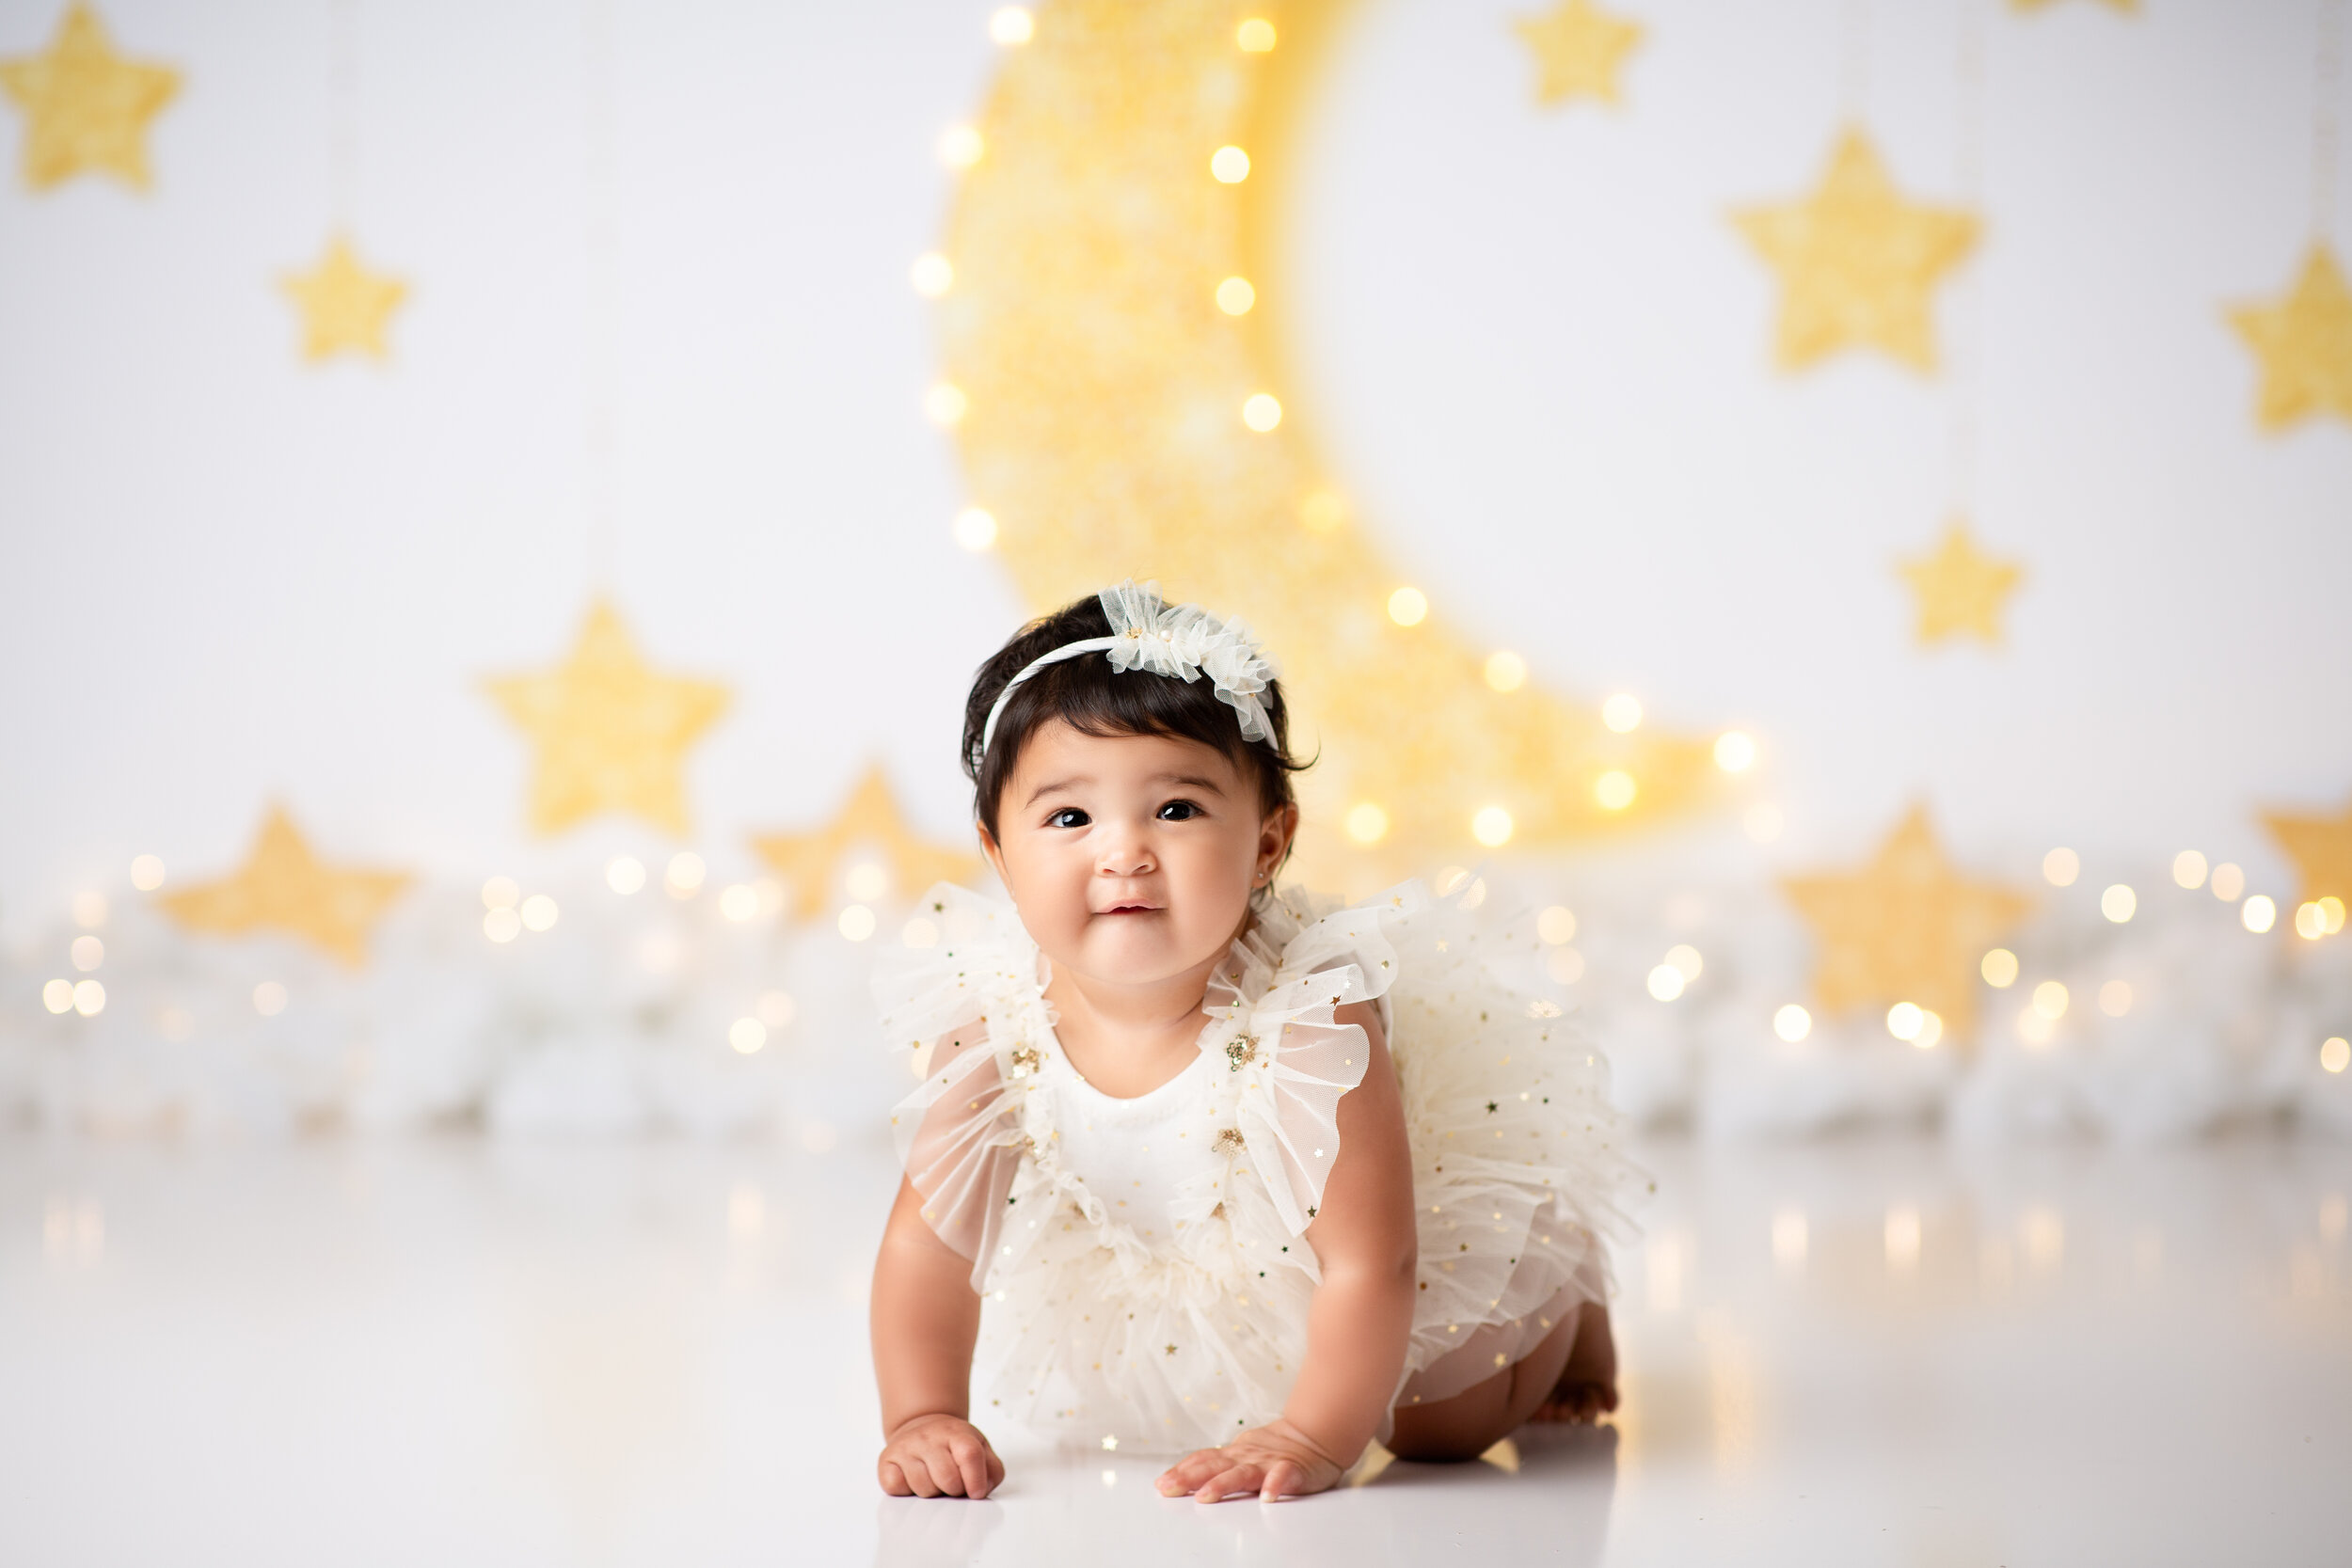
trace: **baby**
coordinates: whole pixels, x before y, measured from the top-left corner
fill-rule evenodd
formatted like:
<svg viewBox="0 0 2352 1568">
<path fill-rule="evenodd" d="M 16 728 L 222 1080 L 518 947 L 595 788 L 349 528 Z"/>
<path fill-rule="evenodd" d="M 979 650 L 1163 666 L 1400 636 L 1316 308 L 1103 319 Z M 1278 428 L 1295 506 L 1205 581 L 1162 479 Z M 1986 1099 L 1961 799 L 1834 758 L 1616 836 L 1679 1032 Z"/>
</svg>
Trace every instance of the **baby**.
<svg viewBox="0 0 2352 1568">
<path fill-rule="evenodd" d="M 922 1084 L 892 1118 L 906 1173 L 876 1261 L 870 1319 L 885 1434 L 878 1478 L 890 1495 L 987 1497 L 1006 1473 L 971 1408 L 977 1351 L 991 1413 L 1103 1449 L 1184 1452 L 1158 1481 L 1166 1496 L 1288 1497 L 1331 1488 L 1374 1439 L 1407 1460 L 1468 1460 L 1530 1419 L 1592 1420 L 1617 1405 L 1603 1242 L 1627 1168 L 1613 1148 L 1604 1064 L 1548 1003 L 1513 993 L 1481 961 L 1502 940 L 1414 882 L 1344 909 L 1274 889 L 1297 829 L 1284 700 L 1272 668 L 1242 626 L 1129 582 L 1030 624 L 980 669 L 967 702 L 963 760 L 976 784 L 979 843 L 1013 900 L 1009 907 L 943 883 L 924 899 L 946 936 L 878 980 L 888 1035 L 914 1051 Z"/>
</svg>

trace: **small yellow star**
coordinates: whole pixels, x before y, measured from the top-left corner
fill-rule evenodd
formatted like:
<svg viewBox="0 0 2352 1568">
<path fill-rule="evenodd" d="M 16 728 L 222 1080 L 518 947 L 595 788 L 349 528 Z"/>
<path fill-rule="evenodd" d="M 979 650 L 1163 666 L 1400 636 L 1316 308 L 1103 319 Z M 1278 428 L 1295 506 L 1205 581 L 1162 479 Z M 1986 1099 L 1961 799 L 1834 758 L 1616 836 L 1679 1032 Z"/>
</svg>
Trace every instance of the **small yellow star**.
<svg viewBox="0 0 2352 1568">
<path fill-rule="evenodd" d="M 1565 0 L 1552 11 L 1541 16 L 1514 18 L 1512 26 L 1535 55 L 1540 73 L 1536 92 L 1538 104 L 1552 105 L 1583 94 L 1613 104 L 1621 102 L 1616 73 L 1625 57 L 1640 41 L 1645 31 L 1639 24 L 1607 13 L 1586 0 Z"/>
<path fill-rule="evenodd" d="M 1783 293 L 1776 335 L 1776 359 L 1783 369 L 1800 369 L 1843 348 L 1871 346 L 1923 372 L 1935 368 L 1930 293 L 1941 276 L 1968 255 L 1981 228 L 1972 213 L 1907 202 L 1895 189 L 1884 166 L 1863 131 L 1849 128 L 1840 137 L 1820 190 L 1804 201 L 1736 211 L 1732 220 L 1781 278 Z"/>
<path fill-rule="evenodd" d="M 280 284 L 295 303 L 303 317 L 303 358 L 312 364 L 344 352 L 365 354 L 380 361 L 389 357 L 384 333 L 390 313 L 403 302 L 407 287 L 397 279 L 367 272 L 343 235 L 332 235 L 321 261 L 311 272 L 284 275 Z"/>
<path fill-rule="evenodd" d="M 2023 581 L 2023 568 L 2015 562 L 1980 554 L 1963 520 L 1953 519 L 1935 552 L 1928 557 L 1899 562 L 1899 568 L 1917 597 L 1916 641 L 1922 645 L 1931 645 L 1964 632 L 1993 645 L 2002 641 L 2000 617 L 2008 596 Z"/>
<path fill-rule="evenodd" d="M 241 935 L 263 928 L 284 931 L 308 940 L 355 969 L 364 962 L 367 931 L 412 879 L 403 872 L 330 867 L 317 860 L 283 808 L 270 809 L 246 864 L 229 878 L 164 895 L 158 900 L 169 916 L 189 930 L 222 935 Z"/>
<path fill-rule="evenodd" d="M 808 920 L 821 914 L 831 893 L 833 874 L 842 858 L 859 846 L 879 848 L 889 862 L 898 894 L 913 896 L 939 881 L 961 881 L 977 874 L 980 863 L 975 855 L 922 839 L 909 825 L 879 764 L 865 772 L 834 821 L 812 833 L 762 835 L 752 840 L 755 851 L 793 887 L 795 918 Z"/>
<path fill-rule="evenodd" d="M 1814 984 L 1818 1000 L 1827 1012 L 1907 1001 L 1934 1012 L 1959 1035 L 1971 1032 L 1976 1015 L 1978 968 L 1984 951 L 2030 911 L 2030 900 L 2004 887 L 1967 881 L 1943 856 L 1923 806 L 1915 806 L 1867 865 L 1854 872 L 1785 879 L 1782 889 L 1813 930 L 1819 948 Z"/>
<path fill-rule="evenodd" d="M 729 705 L 726 687 L 705 681 L 659 675 L 646 667 L 615 610 L 602 601 L 593 604 L 569 660 L 548 672 L 487 680 L 488 693 L 538 749 L 529 801 L 532 830 L 551 835 L 603 811 L 628 811 L 675 835 L 687 832 L 688 819 L 681 775 L 685 752 Z"/>
<path fill-rule="evenodd" d="M 2296 863 L 2301 880 L 2301 898 L 2308 901 L 2332 895 L 2352 904 L 2352 804 L 2342 815 L 2332 817 L 2265 811 L 2261 819 L 2283 851 Z"/>
<path fill-rule="evenodd" d="M 21 156 L 21 172 L 28 187 L 44 190 L 84 172 L 107 172 L 142 190 L 151 183 L 144 140 L 147 124 L 176 94 L 180 73 L 166 67 L 135 63 L 116 54 L 101 19 L 78 0 L 67 11 L 47 52 L 0 62 L 0 87 L 27 117 Z"/>
<path fill-rule="evenodd" d="M 2328 413 L 2352 422 L 2352 293 L 2328 245 L 2315 242 L 2293 288 L 2283 300 L 2272 306 L 2249 305 L 2230 309 L 2227 317 L 2257 356 L 2263 372 L 2257 417 L 2265 430 L 2282 430 L 2315 413 Z"/>
</svg>

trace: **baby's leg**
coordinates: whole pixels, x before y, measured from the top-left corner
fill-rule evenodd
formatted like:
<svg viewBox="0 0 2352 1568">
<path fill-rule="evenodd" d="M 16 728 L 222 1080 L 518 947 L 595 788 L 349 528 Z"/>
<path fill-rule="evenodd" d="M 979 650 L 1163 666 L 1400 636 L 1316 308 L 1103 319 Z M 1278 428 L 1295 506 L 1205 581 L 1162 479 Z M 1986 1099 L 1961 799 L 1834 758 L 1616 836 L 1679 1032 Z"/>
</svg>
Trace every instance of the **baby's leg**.
<svg viewBox="0 0 2352 1568">
<path fill-rule="evenodd" d="M 1475 1458 L 1529 1419 L 1550 1401 L 1578 1345 L 1580 1323 L 1589 1315 L 1599 1314 L 1602 1336 L 1606 1337 L 1605 1308 L 1585 1303 L 1561 1320 L 1530 1354 L 1502 1371 L 1451 1398 L 1433 1403 L 1400 1407 L 1394 1412 L 1393 1430 L 1386 1446 L 1399 1458 L 1425 1462 L 1459 1462 Z"/>
<path fill-rule="evenodd" d="M 1605 1306 L 1588 1302 L 1581 1307 L 1571 1350 L 1552 1391 L 1529 1418 L 1541 1422 L 1592 1422 L 1617 1408 L 1616 1358 L 1609 1316 Z"/>
</svg>

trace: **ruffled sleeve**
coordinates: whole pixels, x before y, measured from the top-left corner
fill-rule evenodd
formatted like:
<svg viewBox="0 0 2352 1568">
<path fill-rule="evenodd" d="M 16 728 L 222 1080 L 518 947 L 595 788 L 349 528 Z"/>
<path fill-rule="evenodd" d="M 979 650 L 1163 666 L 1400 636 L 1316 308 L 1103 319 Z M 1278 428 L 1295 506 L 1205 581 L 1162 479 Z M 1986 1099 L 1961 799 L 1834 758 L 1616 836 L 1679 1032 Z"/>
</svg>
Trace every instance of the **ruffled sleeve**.
<svg viewBox="0 0 2352 1568">
<path fill-rule="evenodd" d="M 879 964 L 873 985 L 887 1041 L 911 1053 L 923 1083 L 893 1110 L 893 1139 L 909 1180 L 924 1200 L 922 1215 L 944 1242 L 975 1263 L 974 1288 L 981 1288 L 1019 1166 L 1023 1137 L 1011 1080 L 1023 1074 L 1018 1040 L 1044 1004 L 1035 994 L 1036 953 L 1011 907 L 942 882 L 923 897 L 943 935 L 934 948 L 889 952 Z"/>
<path fill-rule="evenodd" d="M 1209 1010 L 1232 1013 L 1248 1021 L 1225 1050 L 1241 1081 L 1236 1111 L 1237 1130 L 1278 1214 L 1291 1235 L 1302 1233 L 1316 1216 L 1339 1149 L 1338 1107 L 1343 1097 L 1360 1083 L 1370 1064 L 1370 1042 L 1362 1027 L 1336 1020 L 1337 1008 L 1381 999 L 1395 975 L 1396 952 L 1384 931 L 1384 924 L 1419 907 L 1418 884 L 1406 884 L 1367 903 L 1339 911 L 1287 932 L 1270 921 L 1235 946 L 1233 961 L 1210 985 Z"/>
</svg>

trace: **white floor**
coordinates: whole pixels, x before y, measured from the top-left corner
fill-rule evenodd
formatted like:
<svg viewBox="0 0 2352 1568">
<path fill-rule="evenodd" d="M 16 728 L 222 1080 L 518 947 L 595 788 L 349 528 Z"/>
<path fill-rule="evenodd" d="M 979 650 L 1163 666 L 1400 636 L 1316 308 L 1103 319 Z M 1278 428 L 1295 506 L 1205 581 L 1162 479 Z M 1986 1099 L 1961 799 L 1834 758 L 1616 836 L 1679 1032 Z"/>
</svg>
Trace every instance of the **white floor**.
<svg viewBox="0 0 2352 1568">
<path fill-rule="evenodd" d="M 1994 1153 L 1929 1143 L 1645 1149 L 1659 1181 L 1645 1248 L 1621 1259 L 1628 1409 L 1614 1431 L 1530 1433 L 1486 1463 L 1449 1469 L 1397 1465 L 1341 1495 L 1283 1505 L 1199 1506 L 1154 1497 L 1145 1458 L 1021 1450 L 997 1501 L 884 1501 L 869 1476 L 877 1437 L 862 1325 L 863 1274 L 891 1176 L 879 1151 L 660 1146 L 340 1142 L 177 1148 L 16 1140 L 0 1142 L 0 1561 L 10 1565 L 742 1563 L 1581 1563 L 2227 1564 L 2352 1562 L 2352 1148 L 2260 1140 L 2160 1154 L 2084 1148 Z"/>
</svg>

